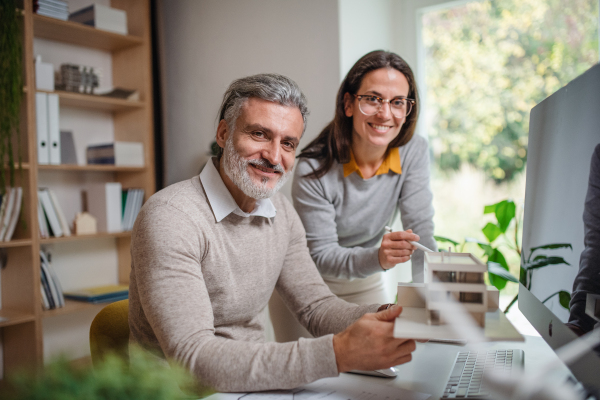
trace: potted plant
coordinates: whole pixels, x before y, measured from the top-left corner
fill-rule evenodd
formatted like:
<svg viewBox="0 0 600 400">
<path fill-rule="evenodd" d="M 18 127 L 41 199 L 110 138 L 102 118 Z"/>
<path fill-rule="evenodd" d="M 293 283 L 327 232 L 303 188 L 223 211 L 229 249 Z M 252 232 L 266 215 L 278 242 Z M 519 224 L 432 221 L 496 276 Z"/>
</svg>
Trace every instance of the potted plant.
<svg viewBox="0 0 600 400">
<path fill-rule="evenodd" d="M 0 4 L 0 46 L 0 165 L 9 167 L 1 169 L 0 178 L 0 194 L 4 194 L 7 184 L 14 187 L 15 181 L 15 153 L 13 147 L 14 142 L 17 146 L 17 158 L 19 170 L 21 166 L 20 138 L 19 129 L 23 89 L 22 40 L 21 14 L 17 7 L 15 0 L 3 0 Z"/>
</svg>

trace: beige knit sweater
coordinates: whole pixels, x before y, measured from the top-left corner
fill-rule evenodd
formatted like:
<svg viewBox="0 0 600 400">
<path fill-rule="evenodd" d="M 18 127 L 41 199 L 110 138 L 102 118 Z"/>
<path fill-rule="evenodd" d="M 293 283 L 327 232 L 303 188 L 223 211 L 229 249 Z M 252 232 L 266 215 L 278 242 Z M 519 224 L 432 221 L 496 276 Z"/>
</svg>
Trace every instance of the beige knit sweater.
<svg viewBox="0 0 600 400">
<path fill-rule="evenodd" d="M 190 180 L 174 184 L 152 196 L 142 209 L 133 229 L 131 248 L 132 260 L 129 321 L 132 341 L 186 365 L 201 382 L 219 391 L 250 391 L 292 388 L 322 378 L 338 375 L 332 343 L 332 334 L 341 331 L 366 312 L 375 312 L 378 305 L 358 306 L 347 303 L 334 296 L 323 282 L 308 252 L 304 230 L 296 212 L 283 195 L 277 194 L 271 199 L 278 212 L 272 219 L 257 216 L 244 218 L 232 213 L 220 222 L 216 221 L 198 175 Z M 275 288 L 297 319 L 317 338 L 285 343 L 265 343 L 264 326 L 261 316 Z"/>
</svg>

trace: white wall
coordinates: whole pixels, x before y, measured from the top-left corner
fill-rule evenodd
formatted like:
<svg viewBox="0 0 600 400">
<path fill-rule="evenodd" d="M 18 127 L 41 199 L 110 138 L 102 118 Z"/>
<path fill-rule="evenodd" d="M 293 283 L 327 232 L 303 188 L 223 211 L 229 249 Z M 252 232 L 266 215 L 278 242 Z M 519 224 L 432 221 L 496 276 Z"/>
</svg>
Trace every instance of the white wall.
<svg viewBox="0 0 600 400">
<path fill-rule="evenodd" d="M 198 173 L 208 156 L 209 146 L 215 135 L 217 113 L 224 91 L 234 79 L 253 74 L 267 72 L 277 72 L 288 76 L 297 82 L 307 97 L 311 113 L 301 147 L 305 146 L 333 117 L 335 95 L 340 81 L 339 70 L 338 10 L 336 0 L 307 0 L 301 1 L 255 0 L 251 1 L 237 0 L 168 0 L 160 5 L 164 44 L 165 112 L 166 184 L 171 184 L 191 177 Z M 283 189 L 289 197 L 289 183 Z"/>
<path fill-rule="evenodd" d="M 377 50 L 393 51 L 394 45 L 394 27 L 393 0 L 339 0 L 339 7 L 340 62 L 340 75 L 342 80 L 357 60 L 370 51 Z"/>
</svg>

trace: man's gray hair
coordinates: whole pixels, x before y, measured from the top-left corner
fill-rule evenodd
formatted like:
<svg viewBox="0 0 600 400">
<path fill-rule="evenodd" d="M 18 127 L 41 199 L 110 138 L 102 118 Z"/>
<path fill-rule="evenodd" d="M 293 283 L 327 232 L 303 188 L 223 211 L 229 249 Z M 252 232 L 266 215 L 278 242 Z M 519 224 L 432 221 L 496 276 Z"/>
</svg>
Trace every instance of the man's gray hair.
<svg viewBox="0 0 600 400">
<path fill-rule="evenodd" d="M 301 113 L 304 123 L 303 134 L 306 128 L 307 118 L 309 113 L 306 99 L 299 87 L 293 80 L 280 74 L 269 73 L 250 76 L 235 80 L 229 87 L 225 93 L 220 109 L 219 121 L 225 119 L 230 132 L 234 132 L 236 121 L 241 113 L 241 109 L 243 105 L 248 99 L 253 97 L 280 104 L 284 106 L 297 107 Z"/>
</svg>

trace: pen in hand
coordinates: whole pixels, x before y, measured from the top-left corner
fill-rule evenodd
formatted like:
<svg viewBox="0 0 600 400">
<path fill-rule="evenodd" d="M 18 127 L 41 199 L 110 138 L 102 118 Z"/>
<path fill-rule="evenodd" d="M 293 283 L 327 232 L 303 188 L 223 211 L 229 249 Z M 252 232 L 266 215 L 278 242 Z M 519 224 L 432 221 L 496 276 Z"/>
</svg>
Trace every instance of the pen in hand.
<svg viewBox="0 0 600 400">
<path fill-rule="evenodd" d="M 417 242 L 413 241 L 408 241 L 408 242 L 416 247 L 421 250 L 425 252 L 434 252 L 434 251 L 424 246 Z M 385 226 L 385 229 L 386 233 L 390 233 L 392 232 L 392 228 L 388 226 Z"/>
</svg>

